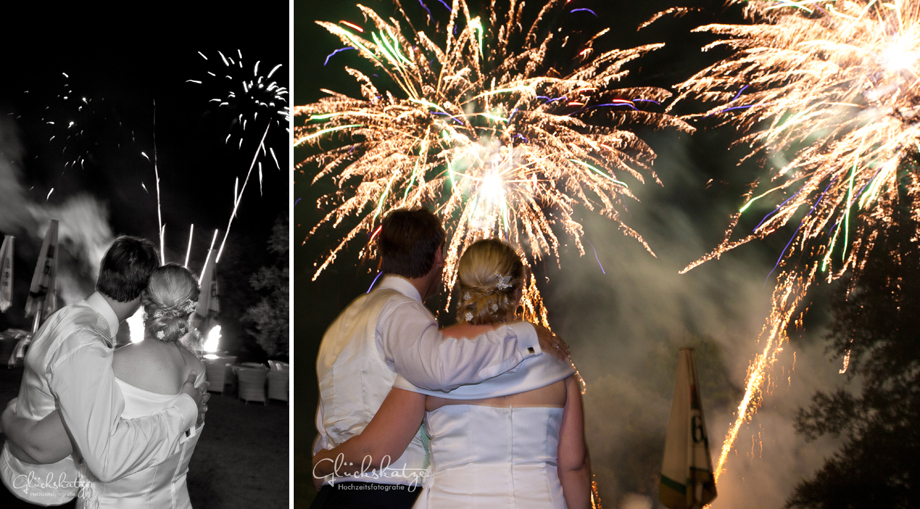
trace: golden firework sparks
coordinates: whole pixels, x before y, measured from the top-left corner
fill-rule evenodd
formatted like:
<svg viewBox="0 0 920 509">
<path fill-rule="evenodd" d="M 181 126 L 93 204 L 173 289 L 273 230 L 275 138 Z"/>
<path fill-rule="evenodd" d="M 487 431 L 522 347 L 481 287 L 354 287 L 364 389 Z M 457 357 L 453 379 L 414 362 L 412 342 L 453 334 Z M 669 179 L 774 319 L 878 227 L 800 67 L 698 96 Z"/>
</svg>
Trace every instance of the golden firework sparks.
<svg viewBox="0 0 920 509">
<path fill-rule="evenodd" d="M 915 219 L 920 219 L 920 180 L 904 163 L 920 149 L 920 77 L 920 1 L 910 0 L 887 3 L 863 0 L 830 2 L 747 1 L 744 14 L 752 24 L 702 26 L 696 30 L 726 36 L 703 49 L 722 46 L 733 50 L 732 55 L 710 66 L 678 86 L 677 102 L 689 98 L 718 102 L 718 106 L 694 117 L 713 116 L 746 132 L 738 142 L 753 148 L 747 158 L 762 152 L 769 156 L 792 154 L 790 161 L 774 171 L 766 190 L 750 191 L 719 247 L 681 271 L 687 271 L 742 244 L 774 233 L 785 225 L 799 223 L 776 265 L 790 265 L 779 275 L 771 312 L 762 334 L 766 339 L 763 352 L 757 355 L 747 375 L 746 392 L 738 410 L 737 419 L 726 438 L 715 476 L 719 475 L 741 424 L 750 418 L 759 405 L 766 370 L 775 362 L 794 312 L 818 273 L 831 282 L 847 271 L 859 273 L 879 231 L 890 227 L 892 210 L 903 201 Z M 740 217 L 758 200 L 774 200 L 777 204 L 750 233 L 737 240 L 733 238 Z"/>
<path fill-rule="evenodd" d="M 620 218 L 627 198 L 636 199 L 626 181 L 644 183 L 647 177 L 660 183 L 650 167 L 655 153 L 626 125 L 630 123 L 692 130 L 682 119 L 646 110 L 671 95 L 659 88 L 614 88 L 627 73 L 626 64 L 661 45 L 594 53 L 593 45 L 607 30 L 588 36 L 578 45 L 544 21 L 551 14 L 586 15 L 558 0 L 545 3 L 530 28 L 525 27 L 524 3 L 513 0 L 499 7 L 494 0 L 483 18 L 472 16 L 464 0 L 454 0 L 446 23 L 416 31 L 398 0 L 394 4 L 404 19 L 385 19 L 372 10 L 359 4 L 368 24 L 363 29 L 352 23 L 317 22 L 353 50 L 344 55 L 358 55 L 394 83 L 393 90 L 384 90 L 364 72 L 346 67 L 360 86 L 362 97 L 355 98 L 331 91 L 316 103 L 295 107 L 295 114 L 305 120 L 295 131 L 295 144 L 313 151 L 296 168 L 313 172 L 313 182 L 330 177 L 339 190 L 318 199 L 319 206 L 333 208 L 309 233 L 308 238 L 324 226 L 337 227 L 350 216 L 359 220 L 326 255 L 313 278 L 333 262 L 338 252 L 360 232 L 372 232 L 386 211 L 398 207 L 433 206 L 448 231 L 446 285 L 453 286 L 458 258 L 465 247 L 481 237 L 499 237 L 528 247 L 531 257 L 558 256 L 559 240 L 553 228 L 556 224 L 572 237 L 581 255 L 583 227 L 574 217 L 577 205 L 599 213 L 650 250 L 645 241 Z M 527 293 L 531 298 L 530 316 L 545 316 L 532 280 Z M 569 65 L 573 69 L 563 75 L 550 61 L 550 54 Z"/>
</svg>

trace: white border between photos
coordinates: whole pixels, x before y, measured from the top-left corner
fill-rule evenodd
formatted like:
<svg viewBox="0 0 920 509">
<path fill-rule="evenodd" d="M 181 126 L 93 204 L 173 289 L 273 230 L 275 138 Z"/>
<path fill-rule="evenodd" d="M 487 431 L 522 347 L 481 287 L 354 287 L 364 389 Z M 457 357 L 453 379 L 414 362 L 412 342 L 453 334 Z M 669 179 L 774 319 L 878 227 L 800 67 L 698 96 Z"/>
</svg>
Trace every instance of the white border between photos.
<svg viewBox="0 0 920 509">
<path fill-rule="evenodd" d="M 289 494 L 289 508 L 294 509 L 294 405 L 296 401 L 296 366 L 294 360 L 295 356 L 294 325 L 293 321 L 294 291 L 293 277 L 294 273 L 294 250 L 293 246 L 294 234 L 294 190 L 293 179 L 294 157 L 293 137 L 294 129 L 293 115 L 294 65 L 294 0 L 289 0 L 288 21 L 288 74 L 289 80 L 288 89 L 289 99 L 288 103 L 289 111 L 288 119 L 289 123 L 289 141 L 288 145 L 289 157 L 288 179 L 289 193 L 289 261 L 289 352 L 288 359 L 290 364 L 289 397 L 288 409 L 289 413 L 288 432 L 289 436 L 288 459 Z"/>
</svg>

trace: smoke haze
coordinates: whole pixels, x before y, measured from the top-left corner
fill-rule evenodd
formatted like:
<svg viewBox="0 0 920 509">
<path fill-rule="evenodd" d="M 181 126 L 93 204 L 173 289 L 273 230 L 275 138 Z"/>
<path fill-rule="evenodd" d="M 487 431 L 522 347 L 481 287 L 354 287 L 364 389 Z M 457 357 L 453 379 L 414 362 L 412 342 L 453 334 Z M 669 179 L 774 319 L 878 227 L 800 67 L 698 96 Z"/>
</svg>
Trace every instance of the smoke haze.
<svg viewBox="0 0 920 509">
<path fill-rule="evenodd" d="M 648 184 L 631 188 L 643 202 L 630 202 L 628 224 L 642 234 L 657 256 L 653 257 L 637 242 L 620 234 L 607 220 L 585 210 L 585 255 L 580 258 L 571 241 L 561 257 L 561 270 L 554 260 L 546 260 L 536 274 L 549 277 L 540 282 L 553 326 L 570 344 L 573 358 L 588 386 L 585 394 L 586 430 L 593 470 L 605 507 L 638 508 L 662 507 L 657 500 L 661 460 L 673 389 L 678 346 L 693 346 L 701 380 L 704 411 L 714 467 L 742 396 L 747 368 L 761 347 L 757 340 L 769 312 L 774 279 L 765 280 L 778 254 L 773 246 L 747 245 L 680 276 L 677 272 L 716 246 L 740 195 L 707 187 L 707 157 L 688 152 L 688 138 L 663 135 L 653 147 L 659 155 L 655 167 L 665 187 Z M 743 425 L 719 482 L 713 509 L 739 507 L 781 507 L 799 481 L 817 469 L 838 444 L 828 440 L 807 443 L 793 430 L 792 419 L 799 407 L 807 405 L 814 391 L 842 384 L 844 379 L 824 355 L 823 330 L 816 326 L 791 339 L 771 373 L 772 388 L 752 422 Z"/>
<path fill-rule="evenodd" d="M 30 278 L 38 251 L 51 219 L 59 220 L 58 244 L 59 249 L 57 289 L 65 305 L 79 301 L 92 292 L 100 259 L 114 238 L 108 222 L 108 211 L 105 205 L 90 195 L 78 193 L 58 202 L 48 197 L 48 201 L 36 201 L 23 184 L 22 161 L 27 155 L 20 141 L 15 123 L 8 119 L 0 119 L 0 226 L 0 232 L 17 236 L 16 248 L 20 256 L 26 257 L 27 263 L 17 265 L 18 273 L 25 274 Z"/>
</svg>

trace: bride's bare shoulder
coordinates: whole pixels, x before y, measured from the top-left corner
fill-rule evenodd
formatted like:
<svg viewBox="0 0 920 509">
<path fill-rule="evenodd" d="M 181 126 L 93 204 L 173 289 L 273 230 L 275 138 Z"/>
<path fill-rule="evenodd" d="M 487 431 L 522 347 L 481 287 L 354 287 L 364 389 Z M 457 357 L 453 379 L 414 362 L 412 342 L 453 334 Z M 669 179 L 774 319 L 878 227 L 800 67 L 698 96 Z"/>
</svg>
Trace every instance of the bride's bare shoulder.
<svg viewBox="0 0 920 509">
<path fill-rule="evenodd" d="M 194 372 L 200 375 L 200 374 L 204 373 L 205 367 L 203 363 L 197 355 L 183 345 L 181 345 L 180 352 L 182 353 L 184 362 L 189 369 L 188 373 Z"/>
<path fill-rule="evenodd" d="M 114 351 L 112 368 L 115 376 L 123 380 L 127 380 L 140 369 L 146 367 L 143 356 L 139 354 L 139 350 L 136 345 L 132 343 L 118 348 Z"/>
<path fill-rule="evenodd" d="M 133 343 L 122 346 L 115 349 L 113 359 L 114 357 L 114 363 L 124 362 L 133 360 L 136 356 L 137 349 L 136 344 Z"/>
</svg>

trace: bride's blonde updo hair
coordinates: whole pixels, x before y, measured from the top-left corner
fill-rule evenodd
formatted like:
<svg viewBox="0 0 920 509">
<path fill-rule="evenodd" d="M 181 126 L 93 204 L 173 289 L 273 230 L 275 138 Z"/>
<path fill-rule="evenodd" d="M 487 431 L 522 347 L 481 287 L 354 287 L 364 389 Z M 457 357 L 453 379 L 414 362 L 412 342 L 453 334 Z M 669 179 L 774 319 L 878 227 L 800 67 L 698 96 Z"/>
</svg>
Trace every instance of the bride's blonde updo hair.
<svg viewBox="0 0 920 509">
<path fill-rule="evenodd" d="M 170 263 L 157 268 L 151 273 L 148 285 L 141 295 L 141 302 L 144 308 L 145 339 L 154 339 L 167 343 L 174 343 L 189 332 L 189 315 L 196 310 L 199 291 L 198 282 L 192 273 L 182 266 Z"/>
<path fill-rule="evenodd" d="M 510 244 L 496 239 L 482 239 L 469 246 L 460 258 L 458 268 L 458 320 L 476 324 L 489 324 L 512 320 L 520 298 L 520 292 L 524 279 L 524 266 L 520 256 Z"/>
</svg>

